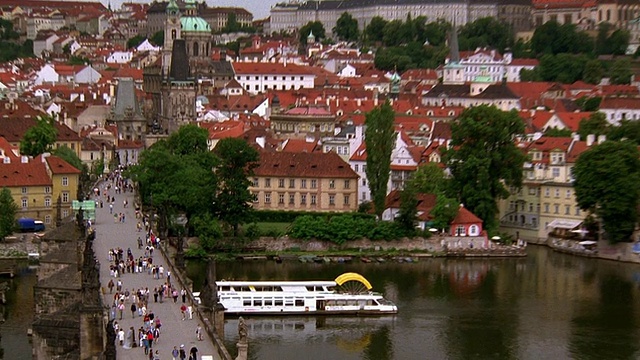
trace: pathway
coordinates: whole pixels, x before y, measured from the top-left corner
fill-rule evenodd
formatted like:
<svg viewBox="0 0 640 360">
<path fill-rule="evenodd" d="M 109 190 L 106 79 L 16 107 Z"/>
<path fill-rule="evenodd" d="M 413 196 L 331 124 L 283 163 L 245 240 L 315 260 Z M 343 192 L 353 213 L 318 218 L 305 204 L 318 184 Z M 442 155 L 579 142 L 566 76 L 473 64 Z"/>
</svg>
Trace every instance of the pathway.
<svg viewBox="0 0 640 360">
<path fill-rule="evenodd" d="M 180 296 L 175 304 L 172 299 L 165 299 L 163 303 L 155 303 L 152 296 L 154 287 L 161 285 L 166 279 L 154 279 L 152 274 L 143 273 L 125 273 L 120 276 L 124 288 L 134 293 L 137 288 L 149 288 L 150 292 L 148 307 L 148 311 L 152 311 L 162 322 L 161 333 L 158 344 L 154 344 L 153 351 L 159 350 L 160 359 L 171 359 L 171 352 L 174 346 L 180 347 L 182 343 L 188 356 L 189 350 L 195 345 L 198 349 L 198 360 L 215 359 L 219 358 L 209 337 L 205 334 L 202 341 L 198 341 L 196 337 L 196 328 L 199 323 L 195 314 L 192 320 L 182 320 L 180 308 L 182 304 Z M 113 302 L 113 294 L 110 294 L 107 285 L 111 278 L 109 267 L 108 255 L 109 249 L 119 247 L 123 249 L 126 258 L 127 248 L 131 249 L 134 258 L 137 259 L 144 254 L 144 248 L 138 251 L 137 240 L 138 236 L 145 238 L 144 231 L 138 232 L 136 228 L 136 224 L 133 194 L 129 192 L 116 194 L 112 185 L 109 195 L 115 197 L 113 205 L 113 213 L 125 213 L 125 223 L 115 222 L 108 205 L 105 201 L 103 208 L 97 208 L 95 226 L 97 233 L 94 249 L 100 263 L 100 277 L 102 285 L 106 290 L 105 303 L 110 306 Z M 130 309 L 131 302 L 127 301 L 122 321 L 117 314 L 116 320 L 125 331 L 131 327 L 137 330 L 143 325 L 142 318 L 137 315 L 133 319 Z M 118 360 L 137 360 L 148 359 L 141 347 L 126 349 L 116 344 Z M 162 255 L 158 251 L 153 253 L 153 264 L 162 265 L 167 270 L 166 263 Z M 106 187 L 106 183 L 101 183 L 101 195 Z M 129 204 L 125 209 L 123 202 L 126 198 Z M 174 279 L 172 283 L 177 284 Z"/>
</svg>

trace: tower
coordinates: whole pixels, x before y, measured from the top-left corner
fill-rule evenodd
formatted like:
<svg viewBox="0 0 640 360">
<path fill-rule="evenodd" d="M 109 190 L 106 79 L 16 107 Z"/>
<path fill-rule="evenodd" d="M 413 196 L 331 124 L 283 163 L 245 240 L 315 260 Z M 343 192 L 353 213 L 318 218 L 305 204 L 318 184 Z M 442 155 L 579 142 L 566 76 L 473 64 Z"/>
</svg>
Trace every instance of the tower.
<svg viewBox="0 0 640 360">
<path fill-rule="evenodd" d="M 451 30 L 450 35 L 449 43 L 450 51 L 450 58 L 448 63 L 444 65 L 443 84 L 464 84 L 465 80 L 465 70 L 464 66 L 460 64 L 460 57 L 458 43 L 457 28 L 454 23 L 454 25 Z"/>
<path fill-rule="evenodd" d="M 167 18 L 165 26 L 164 35 L 163 58 L 163 71 L 165 74 L 169 72 L 171 60 L 171 56 L 174 40 L 181 38 L 181 31 L 180 10 L 175 0 L 170 0 L 166 8 L 166 12 Z"/>
</svg>

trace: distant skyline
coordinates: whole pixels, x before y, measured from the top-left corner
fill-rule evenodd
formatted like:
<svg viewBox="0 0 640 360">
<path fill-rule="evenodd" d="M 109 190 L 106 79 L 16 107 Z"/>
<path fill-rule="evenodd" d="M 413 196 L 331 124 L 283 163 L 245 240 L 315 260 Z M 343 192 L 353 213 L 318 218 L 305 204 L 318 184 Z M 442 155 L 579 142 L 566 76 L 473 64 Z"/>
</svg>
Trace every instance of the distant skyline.
<svg viewBox="0 0 640 360">
<path fill-rule="evenodd" d="M 246 9 L 253 14 L 255 20 L 265 18 L 269 16 L 270 7 L 276 3 L 285 1 L 287 0 L 206 0 L 206 3 L 210 6 L 226 6 L 241 7 Z M 149 1 L 139 0 L 110 0 L 112 8 L 115 9 L 119 8 L 123 2 L 144 3 L 150 3 L 154 0 Z M 109 4 L 109 0 L 99 0 L 106 6 Z M 202 0 L 197 0 L 197 2 L 202 2 Z"/>
</svg>

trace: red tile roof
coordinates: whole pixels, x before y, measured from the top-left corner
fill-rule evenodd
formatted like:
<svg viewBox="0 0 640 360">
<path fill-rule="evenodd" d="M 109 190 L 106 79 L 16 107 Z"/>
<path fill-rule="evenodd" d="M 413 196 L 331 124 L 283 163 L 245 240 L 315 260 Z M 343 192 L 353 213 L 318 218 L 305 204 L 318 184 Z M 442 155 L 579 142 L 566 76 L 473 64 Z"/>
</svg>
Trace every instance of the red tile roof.
<svg viewBox="0 0 640 360">
<path fill-rule="evenodd" d="M 9 163 L 0 162 L 0 187 L 37 186 L 51 186 L 52 182 L 44 163 L 40 160 L 31 159 L 25 156 L 26 163 L 20 158 L 13 160 Z"/>
<path fill-rule="evenodd" d="M 259 166 L 253 170 L 256 176 L 268 176 L 322 178 L 358 178 L 358 176 L 342 158 L 333 152 L 326 153 L 314 152 L 303 152 L 299 153 L 287 152 L 260 152 L 260 159 Z"/>
<path fill-rule="evenodd" d="M 640 109 L 640 98 L 614 98 L 608 97 L 603 99 L 600 105 L 600 109 Z"/>
<path fill-rule="evenodd" d="M 452 220 L 451 224 L 472 224 L 483 223 L 483 221 L 463 206 L 460 206 L 458 213 L 454 219 Z"/>
<path fill-rule="evenodd" d="M 45 158 L 48 164 L 51 171 L 54 175 L 59 174 L 79 174 L 82 172 L 64 160 L 56 156 L 50 155 Z M 42 161 L 42 155 L 40 155 L 33 160 Z"/>
<path fill-rule="evenodd" d="M 584 120 L 589 118 L 592 113 L 590 112 L 557 112 L 556 115 L 565 125 L 568 128 L 573 131 L 578 131 L 579 126 L 580 122 Z"/>
</svg>

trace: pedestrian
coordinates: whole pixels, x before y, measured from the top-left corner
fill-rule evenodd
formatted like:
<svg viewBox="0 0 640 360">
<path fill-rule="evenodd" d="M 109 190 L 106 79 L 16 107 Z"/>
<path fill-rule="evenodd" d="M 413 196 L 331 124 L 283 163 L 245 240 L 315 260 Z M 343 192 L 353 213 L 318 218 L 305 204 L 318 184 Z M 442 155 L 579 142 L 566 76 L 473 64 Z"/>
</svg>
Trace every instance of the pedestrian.
<svg viewBox="0 0 640 360">
<path fill-rule="evenodd" d="M 118 340 L 121 346 L 123 346 L 124 345 L 125 333 L 123 329 L 120 329 L 118 332 Z"/>
<path fill-rule="evenodd" d="M 186 318 L 186 312 L 187 308 L 186 308 L 185 304 L 182 304 L 180 308 L 183 322 Z"/>
<path fill-rule="evenodd" d="M 167 271 L 167 282 L 170 283 L 171 279 L 171 272 L 169 271 Z"/>
<path fill-rule="evenodd" d="M 155 353 L 153 360 L 160 360 L 159 350 L 156 350 Z"/>
<path fill-rule="evenodd" d="M 190 359 L 193 360 L 197 360 L 197 356 L 198 350 L 196 346 L 194 345 L 190 350 Z"/>
<path fill-rule="evenodd" d="M 185 360 L 186 358 L 186 353 L 184 348 L 184 344 L 182 344 L 180 345 L 179 356 L 180 360 Z"/>
<path fill-rule="evenodd" d="M 202 327 L 198 324 L 196 328 L 196 334 L 198 342 L 203 340 L 202 331 Z"/>
<path fill-rule="evenodd" d="M 109 204 L 110 214 L 113 214 L 113 204 L 110 204 L 110 206 Z"/>
<path fill-rule="evenodd" d="M 120 319 L 121 320 L 123 319 L 124 303 L 122 302 L 120 302 L 118 306 L 118 310 Z"/>
<path fill-rule="evenodd" d="M 174 303 L 177 303 L 178 295 L 177 289 L 176 291 L 175 288 L 172 292 L 172 296 L 174 300 Z"/>
<path fill-rule="evenodd" d="M 135 313 L 137 309 L 135 302 L 132 302 L 132 303 L 130 307 L 131 312 L 132 314 L 132 318 L 135 318 Z"/>
<path fill-rule="evenodd" d="M 109 290 L 110 288 L 110 293 L 114 292 L 113 291 L 113 289 L 115 285 L 112 279 L 111 278 L 108 284 Z"/>
<path fill-rule="evenodd" d="M 172 352 L 171 351 L 172 356 L 172 360 L 178 360 L 179 354 L 179 349 L 178 351 L 177 346 L 174 346 Z"/>
<path fill-rule="evenodd" d="M 119 280 L 118 279 L 116 288 L 117 292 L 121 292 L 122 290 L 122 282 L 123 281 Z"/>
<path fill-rule="evenodd" d="M 181 295 L 183 305 L 186 301 L 186 298 L 187 294 L 186 290 L 183 288 L 181 291 Z"/>
<path fill-rule="evenodd" d="M 190 320 L 193 319 L 193 308 L 190 304 L 187 308 L 187 312 Z"/>
<path fill-rule="evenodd" d="M 158 301 L 158 290 L 156 286 L 153 291 L 154 302 L 157 303 Z"/>
</svg>

